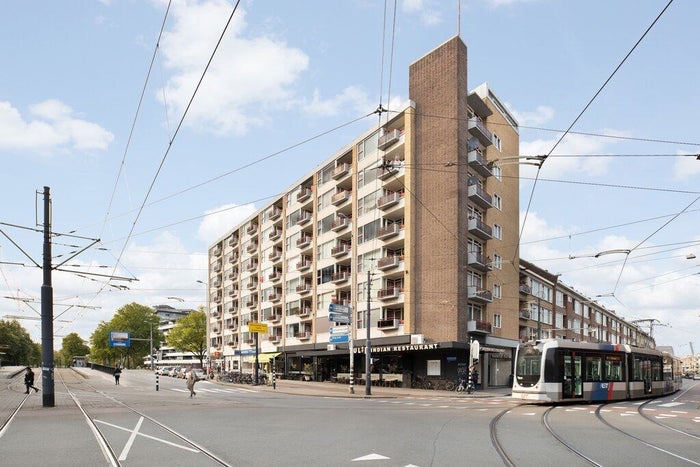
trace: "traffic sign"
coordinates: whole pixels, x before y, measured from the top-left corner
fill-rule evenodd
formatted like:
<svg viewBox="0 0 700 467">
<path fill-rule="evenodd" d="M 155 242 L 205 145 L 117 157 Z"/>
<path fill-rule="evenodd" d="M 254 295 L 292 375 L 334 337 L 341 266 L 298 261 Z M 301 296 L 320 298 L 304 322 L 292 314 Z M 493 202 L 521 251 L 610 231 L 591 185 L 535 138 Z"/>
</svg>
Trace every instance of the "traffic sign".
<svg viewBox="0 0 700 467">
<path fill-rule="evenodd" d="M 337 326 L 329 328 L 329 333 L 333 335 L 339 335 L 348 334 L 350 331 L 350 326 L 346 325 L 340 325 L 342 326 Z"/>
<path fill-rule="evenodd" d="M 349 341 L 349 337 L 346 333 L 345 335 L 331 335 L 329 341 L 331 343 L 346 343 Z"/>
<path fill-rule="evenodd" d="M 249 322 L 248 324 L 249 332 L 256 333 L 267 333 L 268 331 L 268 325 L 264 323 L 253 322 Z"/>
<path fill-rule="evenodd" d="M 348 306 L 336 304 L 331 303 L 329 306 L 329 312 L 332 313 L 349 314 L 352 312 L 352 308 Z"/>
<path fill-rule="evenodd" d="M 348 314 L 342 314 L 330 313 L 329 316 L 329 321 L 334 322 L 345 324 L 349 324 L 350 322 L 350 315 Z"/>
</svg>

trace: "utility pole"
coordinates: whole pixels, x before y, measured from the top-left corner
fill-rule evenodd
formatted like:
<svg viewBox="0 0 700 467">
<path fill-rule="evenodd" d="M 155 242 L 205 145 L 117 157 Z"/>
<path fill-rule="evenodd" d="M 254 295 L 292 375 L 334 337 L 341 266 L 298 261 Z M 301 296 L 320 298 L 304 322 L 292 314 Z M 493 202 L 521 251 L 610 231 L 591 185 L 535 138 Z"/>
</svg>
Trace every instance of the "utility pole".
<svg viewBox="0 0 700 467">
<path fill-rule="evenodd" d="M 43 192 L 43 212 L 44 216 L 43 225 L 43 281 L 41 289 L 41 319 L 42 349 L 42 389 L 43 407 L 55 407 L 54 381 L 53 333 L 53 302 L 52 271 L 51 226 L 50 219 L 51 215 L 50 208 L 50 188 L 45 186 Z"/>
<path fill-rule="evenodd" d="M 371 281 L 371 273 L 368 269 L 367 276 L 367 298 L 366 325 L 366 342 L 365 346 L 366 364 L 366 380 L 365 395 L 371 395 L 371 347 L 370 332 L 371 328 L 370 323 L 370 303 Z"/>
</svg>

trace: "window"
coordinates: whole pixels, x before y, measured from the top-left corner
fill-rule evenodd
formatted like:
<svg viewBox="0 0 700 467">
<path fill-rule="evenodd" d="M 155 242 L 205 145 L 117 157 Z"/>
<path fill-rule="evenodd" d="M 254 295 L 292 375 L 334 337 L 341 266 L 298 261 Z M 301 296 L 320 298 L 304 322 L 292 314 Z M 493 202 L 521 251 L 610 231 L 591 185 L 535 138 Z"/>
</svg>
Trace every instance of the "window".
<svg viewBox="0 0 700 467">
<path fill-rule="evenodd" d="M 502 201 L 501 197 L 496 194 L 494 194 L 492 199 L 492 203 L 493 207 L 497 208 L 498 210 L 502 210 Z"/>
<path fill-rule="evenodd" d="M 494 132 L 492 134 L 492 142 L 495 148 L 501 151 L 501 141 L 499 136 Z"/>
<path fill-rule="evenodd" d="M 500 167 L 495 165 L 492 168 L 492 173 L 494 177 L 500 181 L 502 180 L 502 171 Z"/>
<path fill-rule="evenodd" d="M 498 254 L 494 254 L 492 263 L 491 264 L 493 269 L 502 269 L 502 257 Z"/>
<path fill-rule="evenodd" d="M 498 299 L 502 298 L 502 290 L 500 285 L 498 284 L 494 284 L 493 289 L 493 297 Z"/>
<path fill-rule="evenodd" d="M 502 239 L 502 229 L 500 225 L 496 224 L 494 224 L 493 227 L 493 234 L 494 238 L 498 239 Z"/>
<path fill-rule="evenodd" d="M 622 357 L 617 355 L 609 355 L 605 357 L 604 378 L 608 381 L 622 381 L 623 376 L 623 372 Z"/>
<path fill-rule="evenodd" d="M 499 314 L 494 314 L 493 317 L 493 327 L 496 328 L 501 328 L 501 315 Z"/>
</svg>

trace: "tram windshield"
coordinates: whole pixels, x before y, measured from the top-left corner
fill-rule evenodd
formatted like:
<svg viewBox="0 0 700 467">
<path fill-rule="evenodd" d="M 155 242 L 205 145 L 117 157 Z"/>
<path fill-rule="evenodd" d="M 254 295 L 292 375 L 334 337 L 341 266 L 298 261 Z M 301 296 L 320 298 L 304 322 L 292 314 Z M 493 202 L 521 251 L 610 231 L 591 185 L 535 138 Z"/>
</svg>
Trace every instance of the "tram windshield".
<svg viewBox="0 0 700 467">
<path fill-rule="evenodd" d="M 542 351 L 538 346 L 529 343 L 519 345 L 516 363 L 516 381 L 521 386 L 529 387 L 533 386 L 539 381 L 542 362 Z"/>
</svg>

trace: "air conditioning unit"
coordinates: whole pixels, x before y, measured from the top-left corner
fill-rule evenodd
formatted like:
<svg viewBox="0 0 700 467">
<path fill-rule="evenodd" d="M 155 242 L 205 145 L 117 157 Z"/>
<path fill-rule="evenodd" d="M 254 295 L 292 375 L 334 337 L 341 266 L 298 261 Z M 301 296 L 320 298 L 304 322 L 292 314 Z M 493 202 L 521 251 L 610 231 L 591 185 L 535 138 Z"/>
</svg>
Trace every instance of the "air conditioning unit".
<svg viewBox="0 0 700 467">
<path fill-rule="evenodd" d="M 412 334 L 411 337 L 411 342 L 409 342 L 413 345 L 419 344 L 423 344 L 424 342 L 424 335 L 420 334 Z"/>
</svg>

